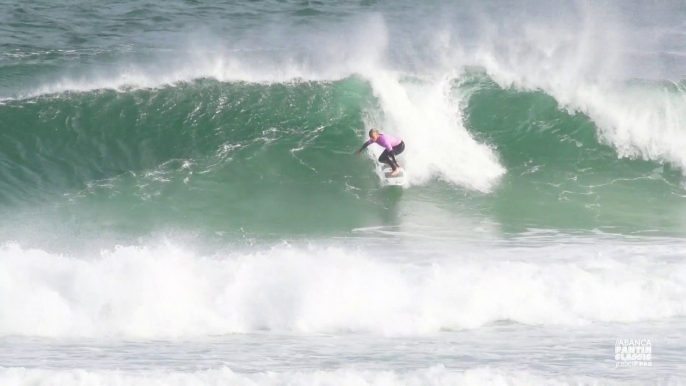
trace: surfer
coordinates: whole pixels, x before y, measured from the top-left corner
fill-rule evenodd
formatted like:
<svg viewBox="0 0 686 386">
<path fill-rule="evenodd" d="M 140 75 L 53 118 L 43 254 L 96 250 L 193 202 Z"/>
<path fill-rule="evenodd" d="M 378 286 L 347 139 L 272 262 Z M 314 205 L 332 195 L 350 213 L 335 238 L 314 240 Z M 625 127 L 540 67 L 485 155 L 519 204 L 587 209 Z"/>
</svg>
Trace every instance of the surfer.
<svg viewBox="0 0 686 386">
<path fill-rule="evenodd" d="M 368 146 L 373 143 L 376 143 L 385 149 L 378 159 L 379 162 L 389 165 L 392 169 L 391 175 L 394 176 L 400 172 L 396 169 L 402 166 L 397 161 L 395 157 L 403 152 L 405 147 L 404 142 L 402 139 L 379 133 L 378 129 L 371 129 L 369 132 L 370 139 L 364 143 L 360 149 L 355 154 L 360 154 Z"/>
</svg>

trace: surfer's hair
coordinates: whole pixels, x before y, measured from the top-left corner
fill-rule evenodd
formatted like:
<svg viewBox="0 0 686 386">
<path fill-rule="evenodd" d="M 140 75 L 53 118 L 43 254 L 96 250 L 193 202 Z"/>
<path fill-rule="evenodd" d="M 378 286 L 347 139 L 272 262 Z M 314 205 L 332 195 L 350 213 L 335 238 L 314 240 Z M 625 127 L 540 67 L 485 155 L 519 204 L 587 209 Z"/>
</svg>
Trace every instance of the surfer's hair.
<svg viewBox="0 0 686 386">
<path fill-rule="evenodd" d="M 377 129 L 372 129 L 370 130 L 369 131 L 369 135 L 371 138 L 372 134 L 376 133 L 378 136 L 379 132 Z"/>
</svg>

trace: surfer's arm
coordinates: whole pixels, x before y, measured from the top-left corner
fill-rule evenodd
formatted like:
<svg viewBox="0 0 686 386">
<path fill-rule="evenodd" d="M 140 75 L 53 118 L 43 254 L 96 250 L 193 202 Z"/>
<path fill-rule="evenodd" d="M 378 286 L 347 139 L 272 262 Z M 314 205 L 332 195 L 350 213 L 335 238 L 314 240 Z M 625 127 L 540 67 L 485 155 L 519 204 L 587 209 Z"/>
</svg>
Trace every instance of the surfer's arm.
<svg viewBox="0 0 686 386">
<path fill-rule="evenodd" d="M 364 150 L 374 141 L 368 140 L 362 146 L 356 153 L 357 154 L 361 153 Z"/>
</svg>

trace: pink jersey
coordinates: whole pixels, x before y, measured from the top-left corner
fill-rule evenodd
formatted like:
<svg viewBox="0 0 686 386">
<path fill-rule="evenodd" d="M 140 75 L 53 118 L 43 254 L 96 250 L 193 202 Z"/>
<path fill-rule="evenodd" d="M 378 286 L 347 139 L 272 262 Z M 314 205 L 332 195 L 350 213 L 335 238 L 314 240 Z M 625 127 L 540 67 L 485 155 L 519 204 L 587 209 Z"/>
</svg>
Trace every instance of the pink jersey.
<svg viewBox="0 0 686 386">
<path fill-rule="evenodd" d="M 399 144 L 403 141 L 399 138 L 384 134 L 380 134 L 376 142 L 379 145 L 392 152 L 393 147 L 400 145 Z M 369 145 L 374 142 L 370 138 L 365 144 L 365 146 Z"/>
</svg>

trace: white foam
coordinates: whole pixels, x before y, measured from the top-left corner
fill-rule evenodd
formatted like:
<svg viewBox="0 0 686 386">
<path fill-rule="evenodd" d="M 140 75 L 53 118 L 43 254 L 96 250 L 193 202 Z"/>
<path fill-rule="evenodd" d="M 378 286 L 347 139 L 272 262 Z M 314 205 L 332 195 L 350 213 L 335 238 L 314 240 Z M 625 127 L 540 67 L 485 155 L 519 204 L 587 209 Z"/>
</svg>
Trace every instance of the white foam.
<svg viewBox="0 0 686 386">
<path fill-rule="evenodd" d="M 476 328 L 495 321 L 506 320 L 535 325 L 579 325 L 595 322 L 633 322 L 647 320 L 662 320 L 686 314 L 683 296 L 686 286 L 686 264 L 682 262 L 665 263 L 626 258 L 625 251 L 617 251 L 617 257 L 599 258 L 592 247 L 563 246 L 546 250 L 519 248 L 515 253 L 534 256 L 534 261 L 512 261 L 489 258 L 498 251 L 472 251 L 473 258 L 466 259 L 458 252 L 432 264 L 403 264 L 337 248 L 295 248 L 281 247 L 261 253 L 213 257 L 198 256 L 191 251 L 167 244 L 146 248 L 120 247 L 97 256 L 77 258 L 56 255 L 40 250 L 26 250 L 10 243 L 0 249 L 0 336 L 18 335 L 54 337 L 100 337 L 173 338 L 249 332 L 262 330 L 309 333 L 354 331 L 388 335 L 416 335 L 450 329 Z M 578 260 L 550 262 L 548 254 L 582 256 Z"/>
<path fill-rule="evenodd" d="M 47 370 L 16 368 L 0 368 L 0 384 L 16 386 L 30 385 L 79 386 L 136 386 L 159 385 L 173 386 L 178 385 L 190 386 L 201 385 L 243 385 L 247 386 L 268 385 L 333 385 L 358 386 L 375 385 L 379 386 L 454 385 L 473 385 L 477 386 L 496 385 L 526 386 L 539 385 L 557 385 L 604 384 L 614 384 L 607 380 L 598 380 L 588 377 L 548 377 L 524 371 L 481 368 L 463 371 L 452 371 L 442 366 L 435 366 L 431 368 L 407 372 L 381 371 L 366 371 L 350 369 L 289 372 L 263 372 L 252 374 L 243 374 L 234 372 L 228 368 L 215 369 L 190 372 L 174 372 L 152 371 L 141 372 L 68 370 Z"/>
<path fill-rule="evenodd" d="M 406 141 L 406 149 L 401 157 L 408 173 L 408 183 L 413 184 L 422 184 L 436 177 L 467 188 L 485 192 L 491 191 L 505 171 L 498 161 L 492 149 L 474 140 L 464 127 L 457 98 L 452 92 L 451 85 L 457 75 L 449 74 L 430 80 L 409 79 L 402 82 L 400 74 L 387 71 L 381 71 L 367 74 L 384 113 L 378 128 L 383 132 L 396 135 Z M 375 149 L 375 159 L 380 155 L 379 149 Z M 374 122 L 370 122 L 367 126 L 376 126 Z"/>
</svg>

